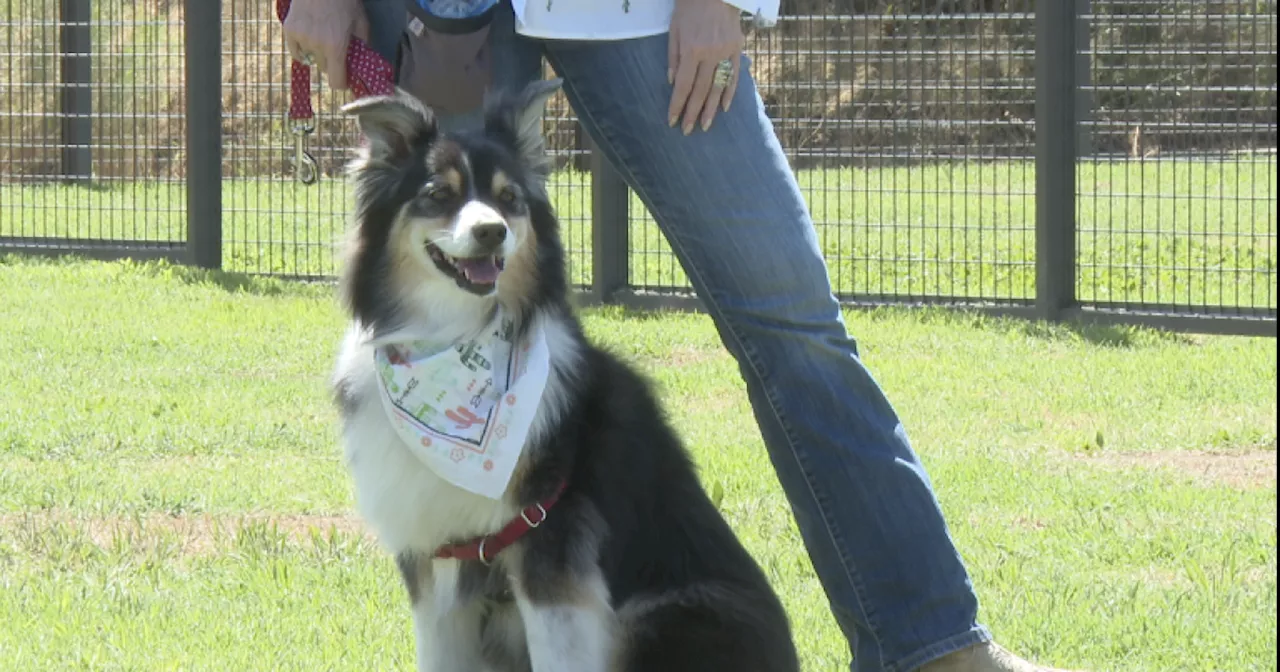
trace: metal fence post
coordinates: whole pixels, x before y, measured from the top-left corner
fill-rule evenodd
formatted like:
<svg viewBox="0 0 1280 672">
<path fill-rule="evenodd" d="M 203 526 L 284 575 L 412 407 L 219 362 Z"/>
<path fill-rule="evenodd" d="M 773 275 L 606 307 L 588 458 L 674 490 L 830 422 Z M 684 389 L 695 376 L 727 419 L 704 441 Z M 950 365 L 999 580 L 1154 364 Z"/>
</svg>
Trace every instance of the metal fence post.
<svg viewBox="0 0 1280 672">
<path fill-rule="evenodd" d="M 184 20 L 187 126 L 186 131 L 187 169 L 187 249 L 189 262 L 201 267 L 214 269 L 221 268 L 221 13 L 221 0 L 184 0 Z"/>
<path fill-rule="evenodd" d="M 591 151 L 592 205 L 592 293 L 594 300 L 604 303 L 609 301 L 615 292 L 626 287 L 629 280 L 629 195 L 628 188 L 621 176 L 592 140 L 589 144 Z"/>
<path fill-rule="evenodd" d="M 92 4 L 91 0 L 60 0 L 59 30 L 61 66 L 60 111 L 61 115 L 61 173 L 66 180 L 74 182 L 88 182 L 92 177 Z"/>
<path fill-rule="evenodd" d="M 1036 305 L 1038 314 L 1042 319 L 1057 320 L 1075 304 L 1076 162 L 1076 37 L 1077 17 L 1074 0 L 1058 0 L 1050 2 L 1037 2 L 1035 8 L 1036 43 L 1035 64 L 1036 86 Z"/>
</svg>

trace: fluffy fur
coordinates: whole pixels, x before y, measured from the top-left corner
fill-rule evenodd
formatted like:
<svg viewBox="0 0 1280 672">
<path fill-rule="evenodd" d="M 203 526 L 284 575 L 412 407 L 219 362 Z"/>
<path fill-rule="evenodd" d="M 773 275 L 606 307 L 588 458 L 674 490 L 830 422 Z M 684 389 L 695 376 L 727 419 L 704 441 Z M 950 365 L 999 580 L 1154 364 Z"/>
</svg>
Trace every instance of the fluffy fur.
<svg viewBox="0 0 1280 672">
<path fill-rule="evenodd" d="M 363 100 L 348 106 L 368 141 L 349 170 L 355 191 L 355 220 L 341 287 L 352 321 L 334 372 L 335 395 L 344 423 L 345 455 L 356 487 L 359 510 L 397 561 L 412 606 L 419 670 L 513 672 L 787 672 L 799 669 L 787 616 L 765 576 L 705 494 L 683 447 L 663 415 L 646 381 L 614 357 L 588 343 L 568 303 L 564 253 L 557 221 L 546 194 L 541 118 L 545 101 L 560 85 L 552 80 L 488 103 L 484 129 L 450 136 L 438 131 L 431 112 L 405 94 Z M 466 492 L 440 479 L 412 455 L 392 428 L 377 395 L 372 350 L 378 344 L 416 337 L 462 341 L 485 327 L 498 305 L 516 318 L 518 332 L 541 323 L 547 336 L 552 371 L 524 453 L 506 494 L 496 501 Z M 565 478 L 569 486 L 544 522 L 488 564 L 432 558 L 437 547 L 496 532 L 526 506 L 545 497 Z"/>
</svg>

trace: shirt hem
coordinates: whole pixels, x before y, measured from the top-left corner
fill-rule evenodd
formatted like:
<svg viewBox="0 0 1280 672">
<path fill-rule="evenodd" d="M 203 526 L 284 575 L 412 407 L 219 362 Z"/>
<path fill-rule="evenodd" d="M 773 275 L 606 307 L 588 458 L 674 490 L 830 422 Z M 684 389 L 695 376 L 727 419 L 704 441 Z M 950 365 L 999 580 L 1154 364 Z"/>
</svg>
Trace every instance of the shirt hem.
<svg viewBox="0 0 1280 672">
<path fill-rule="evenodd" d="M 542 30 L 531 29 L 517 26 L 516 31 L 519 35 L 535 39 L 556 40 L 604 41 L 641 38 L 669 33 L 669 26 L 663 26 L 659 28 L 649 28 L 605 33 L 597 32 L 586 33 L 570 31 Z"/>
</svg>

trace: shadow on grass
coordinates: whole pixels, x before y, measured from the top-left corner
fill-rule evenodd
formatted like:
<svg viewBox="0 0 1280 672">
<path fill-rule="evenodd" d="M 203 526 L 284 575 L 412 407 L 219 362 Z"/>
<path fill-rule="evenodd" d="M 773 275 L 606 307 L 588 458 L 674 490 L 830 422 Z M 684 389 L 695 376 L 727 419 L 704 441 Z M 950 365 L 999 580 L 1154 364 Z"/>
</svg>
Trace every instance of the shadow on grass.
<svg viewBox="0 0 1280 672">
<path fill-rule="evenodd" d="M 0 254 L 0 265 L 25 266 L 57 266 L 87 264 L 121 265 L 134 273 L 155 278 L 170 279 L 194 286 L 216 287 L 230 293 L 241 293 L 259 296 L 299 295 L 312 293 L 327 294 L 333 291 L 332 283 L 319 279 L 294 279 L 206 269 L 160 260 L 139 261 L 126 258 L 108 261 L 91 259 L 72 254 L 52 256 L 36 255 Z"/>
<path fill-rule="evenodd" d="M 82 190 L 95 193 L 104 193 L 117 190 L 118 186 L 110 182 L 88 178 L 66 177 L 49 177 L 42 179 L 25 179 L 21 185 L 25 188 L 60 188 L 70 190 Z M 49 174 L 56 173 L 58 169 L 49 169 Z"/>
<path fill-rule="evenodd" d="M 905 319 L 920 325 L 952 326 L 1027 337 L 1050 342 L 1084 342 L 1107 348 L 1137 348 L 1167 345 L 1194 345 L 1200 342 L 1198 336 L 1133 325 L 1105 325 L 1077 321 L 1053 323 L 1019 317 L 995 316 L 963 308 L 900 306 L 846 307 L 846 314 L 857 315 L 859 319 L 876 321 Z M 124 260 L 112 263 L 129 265 L 141 273 L 154 277 L 171 278 L 190 285 L 218 287 L 230 293 L 242 293 L 259 296 L 302 295 L 332 295 L 334 288 L 331 279 L 294 279 L 206 269 L 160 261 L 139 262 Z M 580 312 L 615 319 L 643 322 L 663 319 L 672 314 L 691 314 L 688 308 L 642 308 L 617 304 L 597 304 L 584 297 L 577 297 L 573 301 Z M 73 256 L 49 257 L 32 257 L 0 254 L 0 265 L 72 264 L 87 261 Z M 694 312 L 705 319 L 710 319 L 705 313 Z"/>
<path fill-rule="evenodd" d="M 1066 322 L 1060 325 L 1055 325 L 1038 321 L 1024 321 L 1024 333 L 1030 336 L 1052 340 L 1064 340 L 1058 332 L 1070 333 L 1074 338 L 1105 347 L 1122 348 L 1136 348 L 1160 345 L 1193 345 L 1197 343 L 1196 339 L 1186 334 L 1138 326 L 1103 325 L 1084 322 Z"/>
<path fill-rule="evenodd" d="M 207 269 L 191 266 L 156 263 L 144 265 L 143 271 L 156 277 L 171 278 L 190 285 L 218 287 L 230 293 L 243 293 L 258 296 L 278 296 L 288 294 L 311 293 L 332 293 L 332 282 L 321 279 L 293 279 Z"/>
<path fill-rule="evenodd" d="M 966 308 L 948 308 L 937 306 L 877 306 L 873 307 L 845 307 L 845 315 L 856 315 L 857 319 L 877 321 L 888 320 L 908 320 L 921 325 L 949 326 L 1022 336 L 1050 342 L 1083 342 L 1107 348 L 1138 348 L 1165 345 L 1193 345 L 1198 342 L 1195 336 L 1142 326 L 1097 324 L 1081 321 L 1054 323 L 1014 316 L 995 316 Z M 689 314 L 686 308 L 669 308 L 653 309 L 613 304 L 589 304 L 579 307 L 582 311 L 614 319 L 641 321 L 657 320 L 672 314 Z"/>
<path fill-rule="evenodd" d="M 1083 342 L 1103 347 L 1123 349 L 1149 347 L 1164 345 L 1194 345 L 1199 341 L 1192 335 L 1135 325 L 1106 325 L 1082 321 L 1046 322 L 1042 320 L 1010 316 L 995 316 L 964 308 L 923 307 L 877 307 L 858 311 L 871 319 L 882 319 L 907 317 L 923 325 L 955 326 L 1005 334 L 1018 335 L 1048 342 Z"/>
<path fill-rule="evenodd" d="M 575 298 L 573 301 L 575 309 L 581 314 L 585 315 L 589 314 L 609 319 L 643 322 L 661 320 L 673 315 L 697 315 L 709 318 L 705 313 L 689 311 L 685 309 L 669 308 L 654 309 L 616 304 L 600 304 L 584 298 Z"/>
</svg>

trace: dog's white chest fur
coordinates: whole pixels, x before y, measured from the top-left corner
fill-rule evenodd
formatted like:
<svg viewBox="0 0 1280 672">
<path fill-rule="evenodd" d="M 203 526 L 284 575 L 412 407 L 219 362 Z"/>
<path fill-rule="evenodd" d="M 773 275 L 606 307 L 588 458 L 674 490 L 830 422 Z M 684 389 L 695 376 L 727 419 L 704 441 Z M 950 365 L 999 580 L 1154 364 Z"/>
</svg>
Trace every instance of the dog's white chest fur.
<svg viewBox="0 0 1280 672">
<path fill-rule="evenodd" d="M 345 459 L 355 485 L 358 510 L 390 552 L 397 553 L 409 549 L 428 552 L 446 543 L 497 531 L 520 511 L 507 497 L 497 500 L 471 493 L 445 481 L 413 454 L 393 427 L 381 402 L 372 347 L 362 341 L 362 334 L 352 327 L 345 336 L 335 376 L 345 382 L 348 393 L 358 402 L 358 409 L 347 418 L 343 432 Z M 527 439 L 531 444 L 541 440 L 562 414 L 567 398 L 566 383 L 579 355 L 574 341 L 563 325 L 548 319 L 544 326 L 551 363 L 551 372 Z M 532 459 L 528 446 L 522 459 Z"/>
</svg>

